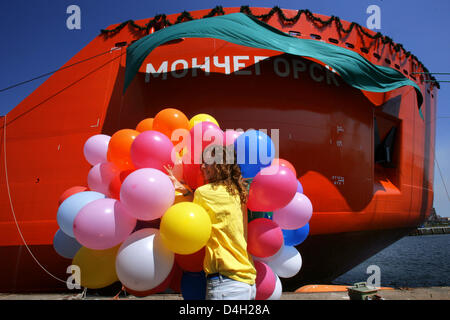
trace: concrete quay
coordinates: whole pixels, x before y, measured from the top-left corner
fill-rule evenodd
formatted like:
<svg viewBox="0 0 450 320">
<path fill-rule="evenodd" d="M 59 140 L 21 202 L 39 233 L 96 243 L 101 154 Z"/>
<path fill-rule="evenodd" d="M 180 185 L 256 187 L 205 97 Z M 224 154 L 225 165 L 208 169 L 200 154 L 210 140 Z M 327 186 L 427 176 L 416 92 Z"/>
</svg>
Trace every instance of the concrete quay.
<svg viewBox="0 0 450 320">
<path fill-rule="evenodd" d="M 409 235 L 411 236 L 430 235 L 447 234 L 450 234 L 450 227 L 448 226 L 443 226 L 441 227 L 434 227 L 418 228 L 410 233 Z"/>
<path fill-rule="evenodd" d="M 450 300 L 450 287 L 428 287 L 424 288 L 401 288 L 386 290 L 379 290 L 377 294 L 382 300 Z M 80 294 L 56 293 L 0 293 L 0 300 L 113 300 L 113 297 L 94 295 L 88 295 L 84 297 Z M 339 292 L 302 293 L 288 292 L 283 293 L 280 300 L 338 300 L 342 301 L 346 300 L 350 300 L 347 292 L 343 291 Z M 125 296 L 121 294 L 118 300 L 183 300 L 181 294 L 165 294 L 163 293 L 140 298 L 130 295 Z"/>
</svg>

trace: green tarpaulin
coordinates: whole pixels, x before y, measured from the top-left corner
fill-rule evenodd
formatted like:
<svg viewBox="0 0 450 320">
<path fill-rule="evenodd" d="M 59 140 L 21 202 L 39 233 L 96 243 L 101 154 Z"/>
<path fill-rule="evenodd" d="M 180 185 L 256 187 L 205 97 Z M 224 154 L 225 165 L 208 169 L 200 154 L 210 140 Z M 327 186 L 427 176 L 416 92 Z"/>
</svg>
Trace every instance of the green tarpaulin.
<svg viewBox="0 0 450 320">
<path fill-rule="evenodd" d="M 235 13 L 226 15 L 190 21 L 168 27 L 146 36 L 137 41 L 128 47 L 127 51 L 124 92 L 132 81 L 146 57 L 158 46 L 172 40 L 183 38 L 212 38 L 224 40 L 236 44 L 251 47 L 274 50 L 294 55 L 314 58 L 330 66 L 350 85 L 359 89 L 374 92 L 387 92 L 403 86 L 413 86 L 416 90 L 419 109 L 422 104 L 423 98 L 419 86 L 414 82 L 408 79 L 400 72 L 388 67 L 378 66 L 370 62 L 354 51 L 330 44 L 315 40 L 295 38 L 263 22 L 242 13 Z"/>
</svg>

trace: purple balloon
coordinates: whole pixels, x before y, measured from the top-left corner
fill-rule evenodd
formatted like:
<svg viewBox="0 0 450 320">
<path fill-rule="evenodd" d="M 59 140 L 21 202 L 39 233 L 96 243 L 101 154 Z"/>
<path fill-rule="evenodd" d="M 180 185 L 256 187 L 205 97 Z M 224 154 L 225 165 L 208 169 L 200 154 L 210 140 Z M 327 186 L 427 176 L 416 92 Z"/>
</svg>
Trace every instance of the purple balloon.
<svg viewBox="0 0 450 320">
<path fill-rule="evenodd" d="M 132 144 L 130 151 L 131 158 L 133 163 L 136 168 L 153 168 L 165 172 L 164 166 L 173 167 L 174 164 L 171 158 L 172 155 L 173 145 L 172 141 L 165 135 L 157 131 L 149 130 L 150 131 L 145 131 L 138 135 Z"/>
<path fill-rule="evenodd" d="M 173 203 L 175 198 L 175 189 L 169 177 L 159 170 L 151 168 L 143 168 L 135 171 L 128 175 L 123 182 L 120 191 L 120 200 L 127 208 L 129 213 L 134 217 L 140 220 L 148 221 L 157 219 L 161 217 Z"/>
<path fill-rule="evenodd" d="M 77 215 L 74 221 L 74 234 L 77 241 L 85 247 L 95 250 L 103 250 L 111 248 L 123 242 L 132 232 L 136 225 L 137 220 L 128 214 L 125 207 L 118 200 L 106 198 L 108 199 L 99 199 L 89 203 L 82 208 Z"/>
<path fill-rule="evenodd" d="M 247 206 L 251 211 L 257 211 L 268 212 L 280 209 L 287 205 L 293 198 L 296 193 L 297 185 L 297 180 L 293 172 L 289 168 L 276 165 L 272 165 L 262 169 L 255 177 L 251 183 L 249 192 L 249 196 Z"/>
<path fill-rule="evenodd" d="M 299 193 L 303 193 L 303 188 L 301 183 L 299 182 L 301 181 L 296 181 L 298 182 L 297 189 L 298 194 Z"/>
<path fill-rule="evenodd" d="M 111 138 L 110 136 L 102 134 L 98 134 L 91 137 L 87 140 L 84 146 L 83 152 L 86 159 L 90 164 L 94 166 L 99 163 L 107 161 L 107 153 L 109 142 Z"/>
<path fill-rule="evenodd" d="M 274 211 L 273 217 L 272 219 L 279 225 L 281 229 L 289 230 L 293 230 L 298 229 L 304 226 L 308 223 L 311 218 L 313 211 L 311 202 L 308 197 L 301 193 L 297 192 L 292 200 L 289 204 L 282 208 L 278 210 Z"/>
</svg>

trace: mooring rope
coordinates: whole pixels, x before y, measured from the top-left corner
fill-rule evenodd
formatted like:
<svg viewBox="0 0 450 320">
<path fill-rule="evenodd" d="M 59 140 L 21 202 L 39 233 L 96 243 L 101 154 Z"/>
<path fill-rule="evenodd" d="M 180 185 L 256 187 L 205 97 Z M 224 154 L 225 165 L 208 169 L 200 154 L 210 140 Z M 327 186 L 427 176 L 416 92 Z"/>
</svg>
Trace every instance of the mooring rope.
<svg viewBox="0 0 450 320">
<path fill-rule="evenodd" d="M 61 282 L 66 284 L 68 282 L 65 280 L 63 280 L 54 275 L 45 268 L 38 260 L 34 255 L 28 245 L 22 233 L 17 220 L 13 204 L 10 190 L 7 163 L 6 133 L 6 129 L 7 115 L 5 115 L 4 118 L 3 134 L 4 136 L 4 160 L 5 174 L 6 186 L 11 210 L 18 232 L 27 250 L 36 263 L 38 264 L 40 268 L 53 278 Z"/>
</svg>

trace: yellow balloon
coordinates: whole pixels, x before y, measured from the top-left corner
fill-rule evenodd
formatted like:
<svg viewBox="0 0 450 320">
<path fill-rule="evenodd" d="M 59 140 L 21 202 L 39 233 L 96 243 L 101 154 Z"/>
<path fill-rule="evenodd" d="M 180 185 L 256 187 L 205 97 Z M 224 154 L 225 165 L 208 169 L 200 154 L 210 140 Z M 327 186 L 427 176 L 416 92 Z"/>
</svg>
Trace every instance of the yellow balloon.
<svg viewBox="0 0 450 320">
<path fill-rule="evenodd" d="M 194 125 L 198 123 L 205 122 L 205 121 L 214 123 L 219 127 L 220 127 L 216 119 L 210 115 L 201 113 L 203 114 L 198 114 L 193 117 L 189 120 L 189 129 L 191 129 Z"/>
<path fill-rule="evenodd" d="M 79 250 L 73 259 L 72 264 L 78 266 L 80 269 L 80 278 L 81 286 L 93 289 L 97 289 L 109 286 L 118 280 L 115 269 L 115 259 L 120 245 L 106 250 L 94 250 L 84 247 Z"/>
<path fill-rule="evenodd" d="M 166 211 L 161 220 L 160 229 L 160 233 L 161 239 L 166 247 L 173 252 L 180 254 L 190 254 L 198 251 L 206 244 L 210 237 L 211 233 L 211 221 L 209 216 L 205 209 L 195 203 L 189 202 L 181 202 L 172 206 Z"/>
</svg>

